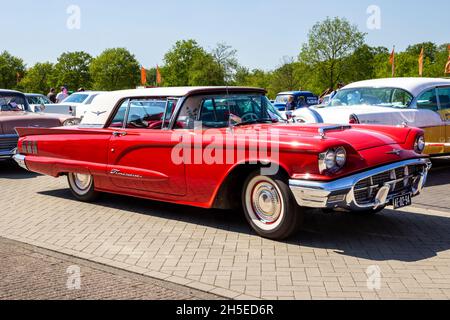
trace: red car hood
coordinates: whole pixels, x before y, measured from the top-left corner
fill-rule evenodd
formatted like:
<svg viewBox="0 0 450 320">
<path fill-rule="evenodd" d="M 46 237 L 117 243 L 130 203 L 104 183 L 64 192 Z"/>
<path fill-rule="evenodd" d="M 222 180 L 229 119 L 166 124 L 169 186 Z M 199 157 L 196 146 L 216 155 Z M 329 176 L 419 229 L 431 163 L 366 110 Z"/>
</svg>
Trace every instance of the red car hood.
<svg viewBox="0 0 450 320">
<path fill-rule="evenodd" d="M 66 119 L 64 116 L 58 117 L 60 116 L 43 115 L 34 113 L 11 111 L 2 111 L 0 114 L 0 134 L 15 134 L 15 127 L 54 127 L 61 126 L 62 122 Z"/>
<path fill-rule="evenodd" d="M 326 140 L 339 140 L 352 146 L 357 151 L 378 147 L 386 145 L 401 144 L 406 142 L 410 129 L 397 127 L 383 126 L 371 126 L 353 125 L 351 129 L 341 130 L 332 130 L 326 132 Z M 336 125 L 319 124 L 309 125 L 299 125 L 295 124 L 289 125 L 280 124 L 280 125 L 253 125 L 251 130 L 275 130 L 282 142 L 294 142 L 313 143 L 317 145 L 320 138 L 319 129 Z"/>
</svg>

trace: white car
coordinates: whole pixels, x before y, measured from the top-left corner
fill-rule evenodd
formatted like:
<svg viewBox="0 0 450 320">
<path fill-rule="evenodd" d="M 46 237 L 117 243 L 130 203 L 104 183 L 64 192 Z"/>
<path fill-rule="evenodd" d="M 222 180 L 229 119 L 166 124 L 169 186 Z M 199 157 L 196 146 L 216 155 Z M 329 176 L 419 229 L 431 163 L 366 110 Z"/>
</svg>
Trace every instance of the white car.
<svg viewBox="0 0 450 320">
<path fill-rule="evenodd" d="M 56 106 L 60 105 L 65 107 L 69 105 L 72 109 L 76 117 L 82 119 L 86 113 L 89 109 L 95 97 L 104 92 L 98 91 L 87 91 L 81 92 L 74 93 L 65 99 L 61 103 L 54 105 Z"/>
<path fill-rule="evenodd" d="M 334 95 L 328 105 L 299 109 L 294 112 L 295 121 L 307 123 L 356 124 L 371 124 L 419 127 L 425 130 L 425 136 L 427 143 L 425 152 L 432 155 L 439 155 L 450 154 L 450 79 L 416 78 L 388 78 L 355 82 L 343 88 Z"/>
</svg>

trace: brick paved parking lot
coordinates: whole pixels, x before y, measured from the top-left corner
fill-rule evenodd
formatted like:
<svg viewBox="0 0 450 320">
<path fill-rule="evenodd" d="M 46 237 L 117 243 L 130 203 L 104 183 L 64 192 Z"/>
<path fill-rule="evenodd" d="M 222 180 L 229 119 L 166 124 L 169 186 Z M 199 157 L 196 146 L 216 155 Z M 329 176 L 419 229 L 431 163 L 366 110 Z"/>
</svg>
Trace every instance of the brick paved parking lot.
<svg viewBox="0 0 450 320">
<path fill-rule="evenodd" d="M 2 238 L 0 238 L 0 272 L 1 276 L 0 289 L 0 299 L 6 300 L 15 299 L 86 299 L 93 300 L 104 299 L 126 300 L 136 299 L 167 300 L 216 299 L 220 297 L 186 287 L 120 270 L 84 260 Z M 79 287 L 73 277 L 78 270 L 80 275 Z"/>
<path fill-rule="evenodd" d="M 437 160 L 429 184 L 423 195 L 415 199 L 414 206 L 401 211 L 385 210 L 382 215 L 364 216 L 313 211 L 308 212 L 303 230 L 296 236 L 284 243 L 262 239 L 251 232 L 242 215 L 235 212 L 210 211 L 106 194 L 97 204 L 86 204 L 75 201 L 67 188 L 65 178 L 55 179 L 25 172 L 11 165 L 0 164 L 0 236 L 86 260 L 230 298 L 299 299 L 450 299 L 450 159 Z M 20 268 L 11 262 L 9 269 Z M 381 276 L 378 289 L 377 270 Z M 141 287 L 144 291 L 157 289 Z"/>
</svg>

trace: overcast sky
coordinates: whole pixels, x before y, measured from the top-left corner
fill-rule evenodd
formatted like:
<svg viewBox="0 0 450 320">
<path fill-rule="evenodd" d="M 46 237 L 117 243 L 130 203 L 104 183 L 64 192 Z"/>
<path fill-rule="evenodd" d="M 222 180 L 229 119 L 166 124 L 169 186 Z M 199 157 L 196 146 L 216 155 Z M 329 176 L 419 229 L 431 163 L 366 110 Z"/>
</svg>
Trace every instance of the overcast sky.
<svg viewBox="0 0 450 320">
<path fill-rule="evenodd" d="M 238 50 L 238 58 L 242 64 L 251 68 L 271 69 L 279 65 L 283 56 L 298 56 L 301 44 L 306 40 L 308 31 L 316 22 L 334 16 L 345 17 L 367 34 L 367 42 L 371 45 L 381 45 L 391 48 L 394 44 L 400 49 L 405 49 L 407 45 L 425 41 L 432 41 L 439 44 L 450 42 L 450 1 L 446 0 L 341 0 L 162 0 L 70 0 L 18 0 L 10 1 L 2 0 L 0 25 L 1 39 L 0 51 L 7 50 L 24 59 L 28 66 L 40 61 L 54 61 L 62 52 L 80 50 L 96 55 L 108 47 L 125 47 L 135 54 L 139 61 L 148 68 L 162 63 L 163 56 L 177 40 L 192 38 L 197 40 L 204 48 L 209 49 L 219 42 L 225 42 Z M 370 17 L 366 9 L 375 4 L 381 11 L 380 29 L 368 28 L 367 21 Z M 67 21 L 76 15 L 66 13 L 71 4 L 80 8 L 80 29 L 76 29 L 78 20 L 69 20 L 72 29 L 67 28 Z"/>
</svg>

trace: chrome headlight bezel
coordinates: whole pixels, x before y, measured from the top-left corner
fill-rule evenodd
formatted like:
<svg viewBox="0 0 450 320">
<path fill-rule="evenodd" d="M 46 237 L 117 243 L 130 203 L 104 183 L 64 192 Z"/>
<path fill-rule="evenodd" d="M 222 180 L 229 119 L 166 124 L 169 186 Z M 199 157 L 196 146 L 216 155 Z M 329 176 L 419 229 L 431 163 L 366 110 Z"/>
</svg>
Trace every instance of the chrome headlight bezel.
<svg viewBox="0 0 450 320">
<path fill-rule="evenodd" d="M 424 135 L 418 135 L 415 140 L 414 145 L 414 151 L 419 154 L 423 154 L 424 151 L 426 146 L 426 143 Z"/>
<path fill-rule="evenodd" d="M 319 154 L 319 170 L 321 174 L 327 172 L 334 173 L 342 169 L 345 165 L 347 161 L 347 153 L 345 147 L 339 147 L 330 149 L 323 153 Z"/>
</svg>

